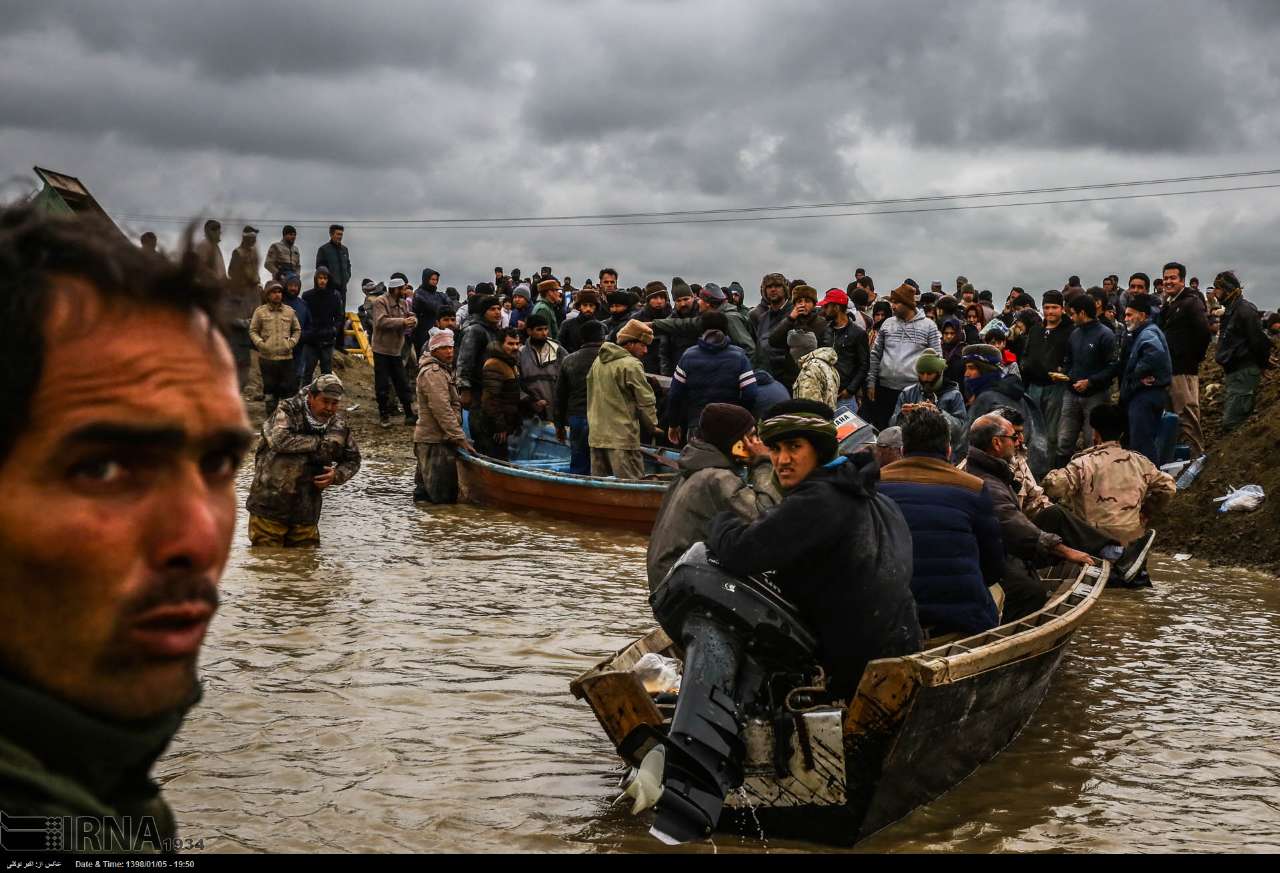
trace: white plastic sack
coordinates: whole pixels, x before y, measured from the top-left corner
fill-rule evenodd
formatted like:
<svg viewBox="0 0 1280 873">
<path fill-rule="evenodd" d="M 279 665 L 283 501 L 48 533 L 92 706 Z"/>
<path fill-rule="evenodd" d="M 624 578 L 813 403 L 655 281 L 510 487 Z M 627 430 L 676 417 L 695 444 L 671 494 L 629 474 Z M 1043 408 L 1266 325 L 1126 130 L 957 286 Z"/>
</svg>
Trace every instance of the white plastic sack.
<svg viewBox="0 0 1280 873">
<path fill-rule="evenodd" d="M 1266 498 L 1262 486 L 1250 484 L 1239 488 L 1233 489 L 1227 494 L 1213 500 L 1221 504 L 1218 512 L 1240 511 L 1245 512 L 1256 510 Z"/>
<path fill-rule="evenodd" d="M 678 692 L 680 684 L 680 662 L 651 651 L 641 657 L 634 666 L 632 671 L 638 675 L 649 693 Z"/>
</svg>

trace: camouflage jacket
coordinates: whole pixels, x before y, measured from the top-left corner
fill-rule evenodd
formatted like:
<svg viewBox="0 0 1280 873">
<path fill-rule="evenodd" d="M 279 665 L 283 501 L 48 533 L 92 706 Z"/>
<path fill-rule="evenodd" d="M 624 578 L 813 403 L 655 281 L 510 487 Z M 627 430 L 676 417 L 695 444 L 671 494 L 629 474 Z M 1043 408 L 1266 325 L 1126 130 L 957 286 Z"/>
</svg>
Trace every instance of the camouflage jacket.
<svg viewBox="0 0 1280 873">
<path fill-rule="evenodd" d="M 322 473 L 326 464 L 337 463 L 334 485 L 343 484 L 354 476 L 361 466 L 360 453 L 348 426 L 341 414 L 336 415 L 324 426 L 317 428 L 308 421 L 306 389 L 281 403 L 274 415 L 263 423 L 261 438 L 255 455 L 255 472 L 247 503 L 247 510 L 254 515 L 290 525 L 315 525 L 320 518 L 323 492 L 312 484 L 312 478 Z"/>
<path fill-rule="evenodd" d="M 1037 482 L 1027 462 L 1027 453 L 1024 449 L 1019 450 L 1010 464 L 1019 487 L 1018 496 L 1023 513 L 1032 518 L 1040 512 L 1054 505 Z"/>
<path fill-rule="evenodd" d="M 1158 510 L 1171 500 L 1176 491 L 1174 480 L 1139 453 L 1121 448 L 1118 442 L 1110 441 L 1077 453 L 1065 467 L 1048 473 L 1042 483 L 1046 494 L 1107 535 L 1126 545 L 1141 536 L 1147 527 L 1140 516 Z"/>
<path fill-rule="evenodd" d="M 794 384 L 793 397 L 817 400 L 834 409 L 837 403 L 840 387 L 840 377 L 836 367 L 837 353 L 833 348 L 823 347 L 810 352 L 802 357 L 799 362 L 799 371 Z"/>
</svg>

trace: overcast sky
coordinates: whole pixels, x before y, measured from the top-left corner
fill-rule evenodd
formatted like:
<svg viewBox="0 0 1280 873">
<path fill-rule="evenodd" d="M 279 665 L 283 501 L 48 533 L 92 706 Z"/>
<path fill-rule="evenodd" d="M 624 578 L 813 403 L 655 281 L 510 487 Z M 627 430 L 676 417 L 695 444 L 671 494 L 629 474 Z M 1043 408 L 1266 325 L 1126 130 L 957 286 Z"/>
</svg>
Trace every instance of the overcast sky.
<svg viewBox="0 0 1280 873">
<path fill-rule="evenodd" d="M 66 0 L 0 0 L 0 163 L 4 176 L 28 175 L 33 163 L 80 176 L 127 232 L 155 229 L 170 246 L 179 225 L 125 215 L 265 218 L 260 249 L 279 237 L 279 220 L 571 215 L 855 201 L 1188 176 L 1280 168 L 1280 2 L 902 2 L 468 2 L 115 0 L 102 5 Z M 642 227 L 432 230 L 347 227 L 355 279 L 436 268 L 457 287 L 490 278 L 492 266 L 552 267 L 579 283 L 607 263 L 620 269 L 624 286 L 679 274 L 690 281 L 741 281 L 753 298 L 762 273 L 777 270 L 820 287 L 844 286 L 863 265 L 883 288 L 964 274 L 1002 299 L 1012 284 L 1038 293 L 1077 272 L 1090 285 L 1108 273 L 1157 272 L 1165 260 L 1182 260 L 1207 288 L 1217 270 L 1235 267 L 1252 297 L 1274 308 L 1280 301 L 1275 262 L 1280 236 L 1280 189 L 971 211 Z M 1250 179 L 1056 195 L 1065 197 L 1280 182 L 1280 175 Z M 299 234 L 307 269 L 326 232 L 312 226 Z M 239 226 L 228 227 L 224 251 L 238 243 Z"/>
</svg>

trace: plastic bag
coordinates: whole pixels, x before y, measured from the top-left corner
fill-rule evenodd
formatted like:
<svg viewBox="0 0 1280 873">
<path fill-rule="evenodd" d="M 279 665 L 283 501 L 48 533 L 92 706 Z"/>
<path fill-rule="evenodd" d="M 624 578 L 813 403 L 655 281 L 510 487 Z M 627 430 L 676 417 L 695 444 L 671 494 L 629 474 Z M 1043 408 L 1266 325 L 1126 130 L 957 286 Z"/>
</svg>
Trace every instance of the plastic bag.
<svg viewBox="0 0 1280 873">
<path fill-rule="evenodd" d="M 1262 503 L 1265 498 L 1265 494 L 1261 486 L 1252 484 L 1233 489 L 1227 494 L 1213 500 L 1220 503 L 1219 512 L 1239 511 L 1246 512 L 1256 510 Z"/>
<path fill-rule="evenodd" d="M 649 694 L 678 692 L 680 685 L 680 662 L 675 659 L 667 658 L 655 652 L 650 652 L 641 657 L 631 670 L 639 676 Z"/>
</svg>

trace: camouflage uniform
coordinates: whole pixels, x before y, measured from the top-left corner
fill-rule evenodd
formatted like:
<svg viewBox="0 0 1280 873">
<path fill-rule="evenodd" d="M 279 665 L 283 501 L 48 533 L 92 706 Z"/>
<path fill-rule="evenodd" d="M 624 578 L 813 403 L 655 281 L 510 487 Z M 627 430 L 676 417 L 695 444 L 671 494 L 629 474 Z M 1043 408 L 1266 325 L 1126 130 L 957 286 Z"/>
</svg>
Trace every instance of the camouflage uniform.
<svg viewBox="0 0 1280 873">
<path fill-rule="evenodd" d="M 350 480 L 361 467 L 360 453 L 348 426 L 339 413 L 326 424 L 317 426 L 308 417 L 307 388 L 299 393 L 281 403 L 275 414 L 264 422 L 255 460 L 255 473 L 247 504 L 250 515 L 250 540 L 255 545 L 301 545 L 319 543 L 317 526 L 322 507 L 322 491 L 313 485 L 312 477 L 320 475 L 328 463 L 336 463 L 335 486 Z"/>
<path fill-rule="evenodd" d="M 806 354 L 799 361 L 799 372 L 794 382 L 793 397 L 816 400 L 825 404 L 834 410 L 838 401 L 840 382 L 839 372 L 836 367 L 837 353 L 832 347 L 822 347 Z"/>
<path fill-rule="evenodd" d="M 1121 448 L 1118 442 L 1110 441 L 1077 453 L 1065 467 L 1048 473 L 1042 483 L 1046 494 L 1071 510 L 1100 531 L 1126 546 L 1147 530 L 1141 514 L 1155 512 L 1169 502 L 1177 491 L 1174 480 L 1139 453 Z"/>
</svg>

